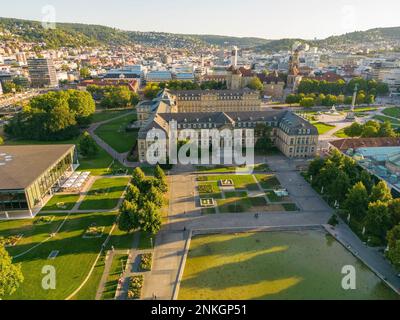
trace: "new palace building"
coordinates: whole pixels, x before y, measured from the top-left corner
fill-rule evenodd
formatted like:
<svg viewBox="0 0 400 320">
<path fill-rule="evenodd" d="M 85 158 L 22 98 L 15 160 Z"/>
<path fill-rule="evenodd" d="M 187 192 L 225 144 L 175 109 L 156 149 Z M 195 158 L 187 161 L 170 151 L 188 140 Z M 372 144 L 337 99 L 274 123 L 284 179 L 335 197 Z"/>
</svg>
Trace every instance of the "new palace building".
<svg viewBox="0 0 400 320">
<path fill-rule="evenodd" d="M 78 167 L 77 153 L 74 145 L 28 145 L 26 146 L 0 146 L 0 218 L 5 219 L 29 217 L 36 215 L 49 199 L 55 190 L 59 188 L 61 182 L 71 175 L 74 170 Z"/>
</svg>

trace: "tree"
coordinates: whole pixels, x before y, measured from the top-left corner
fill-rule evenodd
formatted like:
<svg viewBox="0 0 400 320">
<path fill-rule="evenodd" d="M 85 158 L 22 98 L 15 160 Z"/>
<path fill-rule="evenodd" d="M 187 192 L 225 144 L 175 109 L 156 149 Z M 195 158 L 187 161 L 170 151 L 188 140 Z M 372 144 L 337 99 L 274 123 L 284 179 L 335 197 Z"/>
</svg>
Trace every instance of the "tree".
<svg viewBox="0 0 400 320">
<path fill-rule="evenodd" d="M 346 197 L 345 207 L 351 215 L 359 221 L 361 221 L 365 216 L 367 212 L 369 202 L 367 190 L 366 189 L 362 182 L 358 182 L 351 188 Z"/>
<path fill-rule="evenodd" d="M 392 129 L 392 125 L 390 121 L 385 121 L 385 122 L 381 124 L 378 132 L 378 136 L 381 137 L 396 137 L 397 135 L 393 128 Z"/>
<path fill-rule="evenodd" d="M 162 207 L 164 204 L 164 200 L 163 195 L 156 187 L 152 186 L 145 196 L 146 196 L 146 200 L 154 204 L 159 208 L 163 208 Z"/>
<path fill-rule="evenodd" d="M 387 202 L 392 200 L 392 196 L 391 191 L 388 186 L 386 182 L 382 181 L 381 180 L 378 184 L 373 187 L 371 193 L 370 198 L 370 202 L 374 202 L 378 201 Z"/>
<path fill-rule="evenodd" d="M 400 198 L 396 198 L 398 199 L 394 199 L 389 203 L 388 207 L 392 222 L 393 225 L 397 225 L 400 224 Z"/>
<path fill-rule="evenodd" d="M 0 299 L 5 296 L 11 295 L 17 290 L 24 280 L 24 277 L 22 273 L 20 264 L 13 264 L 11 258 L 8 253 L 4 247 L 4 242 L 0 239 Z"/>
<path fill-rule="evenodd" d="M 0 135 L 0 145 L 4 144 L 4 140 Z"/>
<path fill-rule="evenodd" d="M 261 81 L 258 77 L 253 77 L 249 82 L 247 86 L 250 89 L 259 91 L 263 91 L 264 87 L 263 83 Z"/>
<path fill-rule="evenodd" d="M 75 113 L 78 123 L 83 124 L 88 124 L 90 117 L 95 111 L 96 107 L 93 98 L 89 92 L 73 90 L 69 90 L 68 93 L 69 94 L 68 103 L 70 110 Z"/>
<path fill-rule="evenodd" d="M 354 122 L 351 126 L 344 129 L 345 134 L 349 136 L 350 137 L 358 137 L 362 135 L 363 131 L 363 126 L 360 124 L 356 122 Z"/>
<path fill-rule="evenodd" d="M 313 177 L 313 179 L 319 174 L 320 170 L 324 167 L 325 163 L 325 160 L 319 157 L 316 157 L 310 164 L 308 170 L 308 176 Z"/>
<path fill-rule="evenodd" d="M 96 143 L 93 138 L 92 138 L 88 132 L 84 132 L 84 133 L 79 141 L 79 143 L 78 147 L 80 152 L 82 156 L 87 157 L 93 157 L 98 154 L 99 150 L 99 149 Z"/>
<path fill-rule="evenodd" d="M 154 235 L 158 233 L 161 228 L 162 222 L 162 218 L 156 205 L 152 203 L 147 201 L 148 202 L 145 202 L 139 214 L 140 214 L 140 226 L 141 230 L 149 234 L 150 234 Z"/>
<path fill-rule="evenodd" d="M 304 98 L 300 101 L 300 106 L 305 107 L 311 107 L 315 106 L 315 102 L 314 98 L 308 97 Z"/>
<path fill-rule="evenodd" d="M 135 185 L 131 184 L 129 184 L 127 190 L 125 199 L 130 202 L 138 204 L 141 197 L 140 190 Z"/>
<path fill-rule="evenodd" d="M 294 94 L 289 94 L 286 98 L 286 103 L 291 105 L 292 104 L 299 103 L 299 101 L 300 101 L 298 96 Z"/>
<path fill-rule="evenodd" d="M 125 86 L 110 86 L 106 88 L 103 99 L 101 100 L 100 105 L 105 108 L 125 108 L 131 106 L 132 100 L 132 92 Z"/>
<path fill-rule="evenodd" d="M 160 166 L 158 165 L 157 165 L 154 172 L 154 177 L 157 179 L 158 183 L 158 187 L 161 192 L 166 193 L 168 190 L 168 186 L 166 177 L 164 172 Z"/>
<path fill-rule="evenodd" d="M 142 191 L 143 182 L 145 181 L 146 177 L 144 173 L 140 167 L 136 167 L 138 168 L 135 168 L 132 174 L 132 183 Z"/>
<path fill-rule="evenodd" d="M 388 246 L 388 250 L 389 248 L 387 255 L 390 261 L 394 264 L 396 268 L 400 268 L 400 225 L 398 225 L 388 232 L 387 236 Z"/>
<path fill-rule="evenodd" d="M 144 96 L 148 99 L 150 99 L 150 100 L 155 98 L 160 90 L 160 88 L 158 84 L 156 83 L 148 83 L 145 88 L 143 92 L 144 92 Z"/>
<path fill-rule="evenodd" d="M 340 203 L 345 200 L 347 191 L 348 191 L 351 185 L 350 180 L 348 176 L 345 172 L 341 171 L 340 170 L 338 174 L 336 177 L 333 181 L 328 187 L 328 191 L 332 198 Z"/>
<path fill-rule="evenodd" d="M 84 67 L 80 69 L 80 77 L 84 79 L 90 78 L 91 76 L 91 74 L 89 68 L 85 67 Z"/>
<path fill-rule="evenodd" d="M 120 209 L 120 213 L 118 221 L 118 228 L 122 231 L 129 233 L 133 230 L 139 228 L 140 226 L 139 222 L 138 209 L 136 204 L 125 200 L 122 205 Z"/>
<path fill-rule="evenodd" d="M 370 174 L 366 170 L 362 170 L 360 174 L 360 180 L 364 185 L 366 188 L 368 193 L 370 194 L 374 185 L 374 183 Z"/>
<path fill-rule="evenodd" d="M 390 216 L 387 203 L 380 201 L 370 203 L 368 209 L 367 214 L 365 220 L 365 224 L 368 234 L 372 235 L 378 238 L 383 241 L 384 241 L 388 230 L 391 224 Z"/>
</svg>

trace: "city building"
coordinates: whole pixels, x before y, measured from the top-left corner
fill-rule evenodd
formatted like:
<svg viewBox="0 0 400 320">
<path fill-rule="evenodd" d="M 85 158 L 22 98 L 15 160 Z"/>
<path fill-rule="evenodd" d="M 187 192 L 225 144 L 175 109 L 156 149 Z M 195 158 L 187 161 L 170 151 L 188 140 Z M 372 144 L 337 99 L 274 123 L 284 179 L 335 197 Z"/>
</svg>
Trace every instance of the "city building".
<svg viewBox="0 0 400 320">
<path fill-rule="evenodd" d="M 31 83 L 31 86 L 35 88 L 50 87 L 54 87 L 58 86 L 58 82 L 57 78 L 56 69 L 52 60 L 50 59 L 28 59 L 28 66 Z"/>
<path fill-rule="evenodd" d="M 146 81 L 149 82 L 156 82 L 154 83 L 166 82 L 171 81 L 173 78 L 172 73 L 169 71 L 151 71 L 146 74 Z"/>
<path fill-rule="evenodd" d="M 0 146 L 0 218 L 14 218 L 30 216 L 32 217 L 39 212 L 53 193 L 61 184 L 62 180 L 67 178 L 78 167 L 77 153 L 74 145 L 28 145 L 24 146 Z"/>
<path fill-rule="evenodd" d="M 290 111 L 280 111 L 271 110 L 267 111 L 233 112 L 213 112 L 191 113 L 158 113 L 139 131 L 138 140 L 138 153 L 140 162 L 146 162 L 147 150 L 151 144 L 146 139 L 153 129 L 159 129 L 164 131 L 167 139 L 170 133 L 170 122 L 176 120 L 178 135 L 180 131 L 187 129 L 194 129 L 198 134 L 198 139 L 201 139 L 200 129 L 215 129 L 219 130 L 228 129 L 255 129 L 258 125 L 262 124 L 272 128 L 271 133 L 271 139 L 275 146 L 285 155 L 290 158 L 304 158 L 313 157 L 317 154 L 318 138 L 318 130 L 308 122 Z"/>
<path fill-rule="evenodd" d="M 248 89 L 239 89 L 237 90 L 201 90 L 179 91 L 175 92 L 176 100 L 177 100 L 178 112 L 182 112 L 186 113 L 191 112 L 226 112 L 249 111 L 261 111 L 261 101 L 259 92 Z"/>
</svg>

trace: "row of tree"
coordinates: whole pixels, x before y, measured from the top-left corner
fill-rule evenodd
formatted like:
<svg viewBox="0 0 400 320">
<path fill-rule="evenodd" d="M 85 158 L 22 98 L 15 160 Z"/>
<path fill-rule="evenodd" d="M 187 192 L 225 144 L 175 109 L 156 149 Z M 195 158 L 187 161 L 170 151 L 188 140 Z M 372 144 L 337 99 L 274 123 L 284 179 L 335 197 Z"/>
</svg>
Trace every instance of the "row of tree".
<svg viewBox="0 0 400 320">
<path fill-rule="evenodd" d="M 99 102 L 99 105 L 104 108 L 110 109 L 121 108 L 126 108 L 135 106 L 139 103 L 140 99 L 138 94 L 129 90 L 129 88 L 125 86 L 105 86 L 91 85 L 87 87 L 87 91 L 91 94 L 94 99 Z"/>
<path fill-rule="evenodd" d="M 168 190 L 168 187 L 164 171 L 158 166 L 157 166 L 154 173 L 154 177 L 147 177 L 140 168 L 136 168 L 133 173 L 131 184 L 129 184 L 126 194 L 125 200 L 120 209 L 120 213 L 118 221 L 118 226 L 121 231 L 130 232 L 133 230 L 140 230 L 148 234 L 154 235 L 157 234 L 161 227 L 162 221 L 160 210 L 163 206 L 165 202 L 165 194 Z"/>
<path fill-rule="evenodd" d="M 340 214 L 343 218 L 357 234 L 371 245 L 380 245 L 389 244 L 388 256 L 395 265 L 400 266 L 400 223 L 400 199 L 393 199 L 391 192 L 384 180 L 376 183 L 373 177 L 365 170 L 359 167 L 355 161 L 335 150 L 327 159 L 317 158 L 310 164 L 307 175 L 314 188 L 323 194 L 325 199 L 333 206 L 339 209 Z"/>
<path fill-rule="evenodd" d="M 360 124 L 355 122 L 350 126 L 344 129 L 345 134 L 350 137 L 361 137 L 365 138 L 382 137 L 397 137 L 398 135 L 395 130 L 394 130 L 390 121 L 386 121 L 382 123 L 376 121 L 370 120 L 364 124 Z"/>
<path fill-rule="evenodd" d="M 339 80 L 334 82 L 330 82 L 323 80 L 321 81 L 313 79 L 303 79 L 299 85 L 298 89 L 298 93 L 309 94 L 313 93 L 316 94 L 323 94 L 327 95 L 329 94 L 338 96 L 339 95 L 352 95 L 355 90 L 356 85 L 358 90 L 363 92 L 367 95 L 377 96 L 389 94 L 389 89 L 388 85 L 380 81 L 372 80 L 366 80 L 360 77 L 358 77 L 351 80 L 347 83 L 343 80 Z"/>
<path fill-rule="evenodd" d="M 27 139 L 44 141 L 65 140 L 73 138 L 79 135 L 79 127 L 87 125 L 90 121 L 90 117 L 95 111 L 95 103 L 92 97 L 89 93 L 75 90 L 69 90 L 60 92 L 50 92 L 33 98 L 27 106 L 11 120 L 9 124 L 5 126 L 5 132 L 12 137 Z"/>
<path fill-rule="evenodd" d="M 352 105 L 353 96 L 346 96 L 342 94 L 338 95 L 328 94 L 327 95 L 320 93 L 321 94 L 310 93 L 308 94 L 300 93 L 298 94 L 289 94 L 286 98 L 286 103 L 291 104 L 299 103 L 303 107 L 323 106 L 344 105 Z M 357 95 L 356 100 L 356 105 L 365 104 L 373 104 L 375 101 L 375 96 L 371 94 L 366 95 L 364 91 L 360 91 Z"/>
<path fill-rule="evenodd" d="M 219 82 L 214 80 L 202 82 L 201 84 L 195 83 L 197 82 L 189 81 L 172 80 L 170 81 L 161 83 L 157 83 L 151 82 L 147 84 L 144 90 L 144 96 L 148 99 L 154 99 L 157 95 L 160 90 L 167 88 L 173 91 L 192 90 L 226 90 L 227 86 L 226 82 Z"/>
</svg>

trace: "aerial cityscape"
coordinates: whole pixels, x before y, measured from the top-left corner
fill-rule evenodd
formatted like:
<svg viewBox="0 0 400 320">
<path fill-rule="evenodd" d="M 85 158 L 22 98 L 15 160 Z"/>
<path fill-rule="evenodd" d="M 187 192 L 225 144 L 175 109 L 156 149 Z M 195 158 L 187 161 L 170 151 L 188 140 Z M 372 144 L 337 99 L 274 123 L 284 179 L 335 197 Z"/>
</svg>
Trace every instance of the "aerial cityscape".
<svg viewBox="0 0 400 320">
<path fill-rule="evenodd" d="M 117 0 L 118 10 L 99 1 L 98 15 L 87 12 L 84 3 L 77 14 L 56 0 L 36 4 L 26 1 L 25 8 L 6 2 L 0 16 L 0 300 L 0 304 L 13 300 L 59 300 L 90 301 L 121 300 L 139 304 L 147 299 L 157 304 L 151 315 L 171 315 L 182 318 L 195 311 L 163 306 L 162 301 L 400 300 L 400 23 L 395 24 L 400 3 L 387 0 L 379 18 L 371 20 L 372 1 L 339 1 L 331 19 L 320 15 L 328 10 L 314 0 L 292 5 L 304 17 L 304 7 L 315 6 L 315 21 L 292 20 L 291 4 L 269 4 L 265 1 L 251 0 L 230 7 L 205 1 L 203 6 L 175 0 L 166 3 Z M 246 315 L 246 305 L 229 306 L 211 310 L 200 308 L 198 314 Z M 138 19 L 128 19 L 123 7 Z M 262 23 L 262 10 L 269 10 Z M 191 10 L 192 20 L 184 14 Z"/>
</svg>

